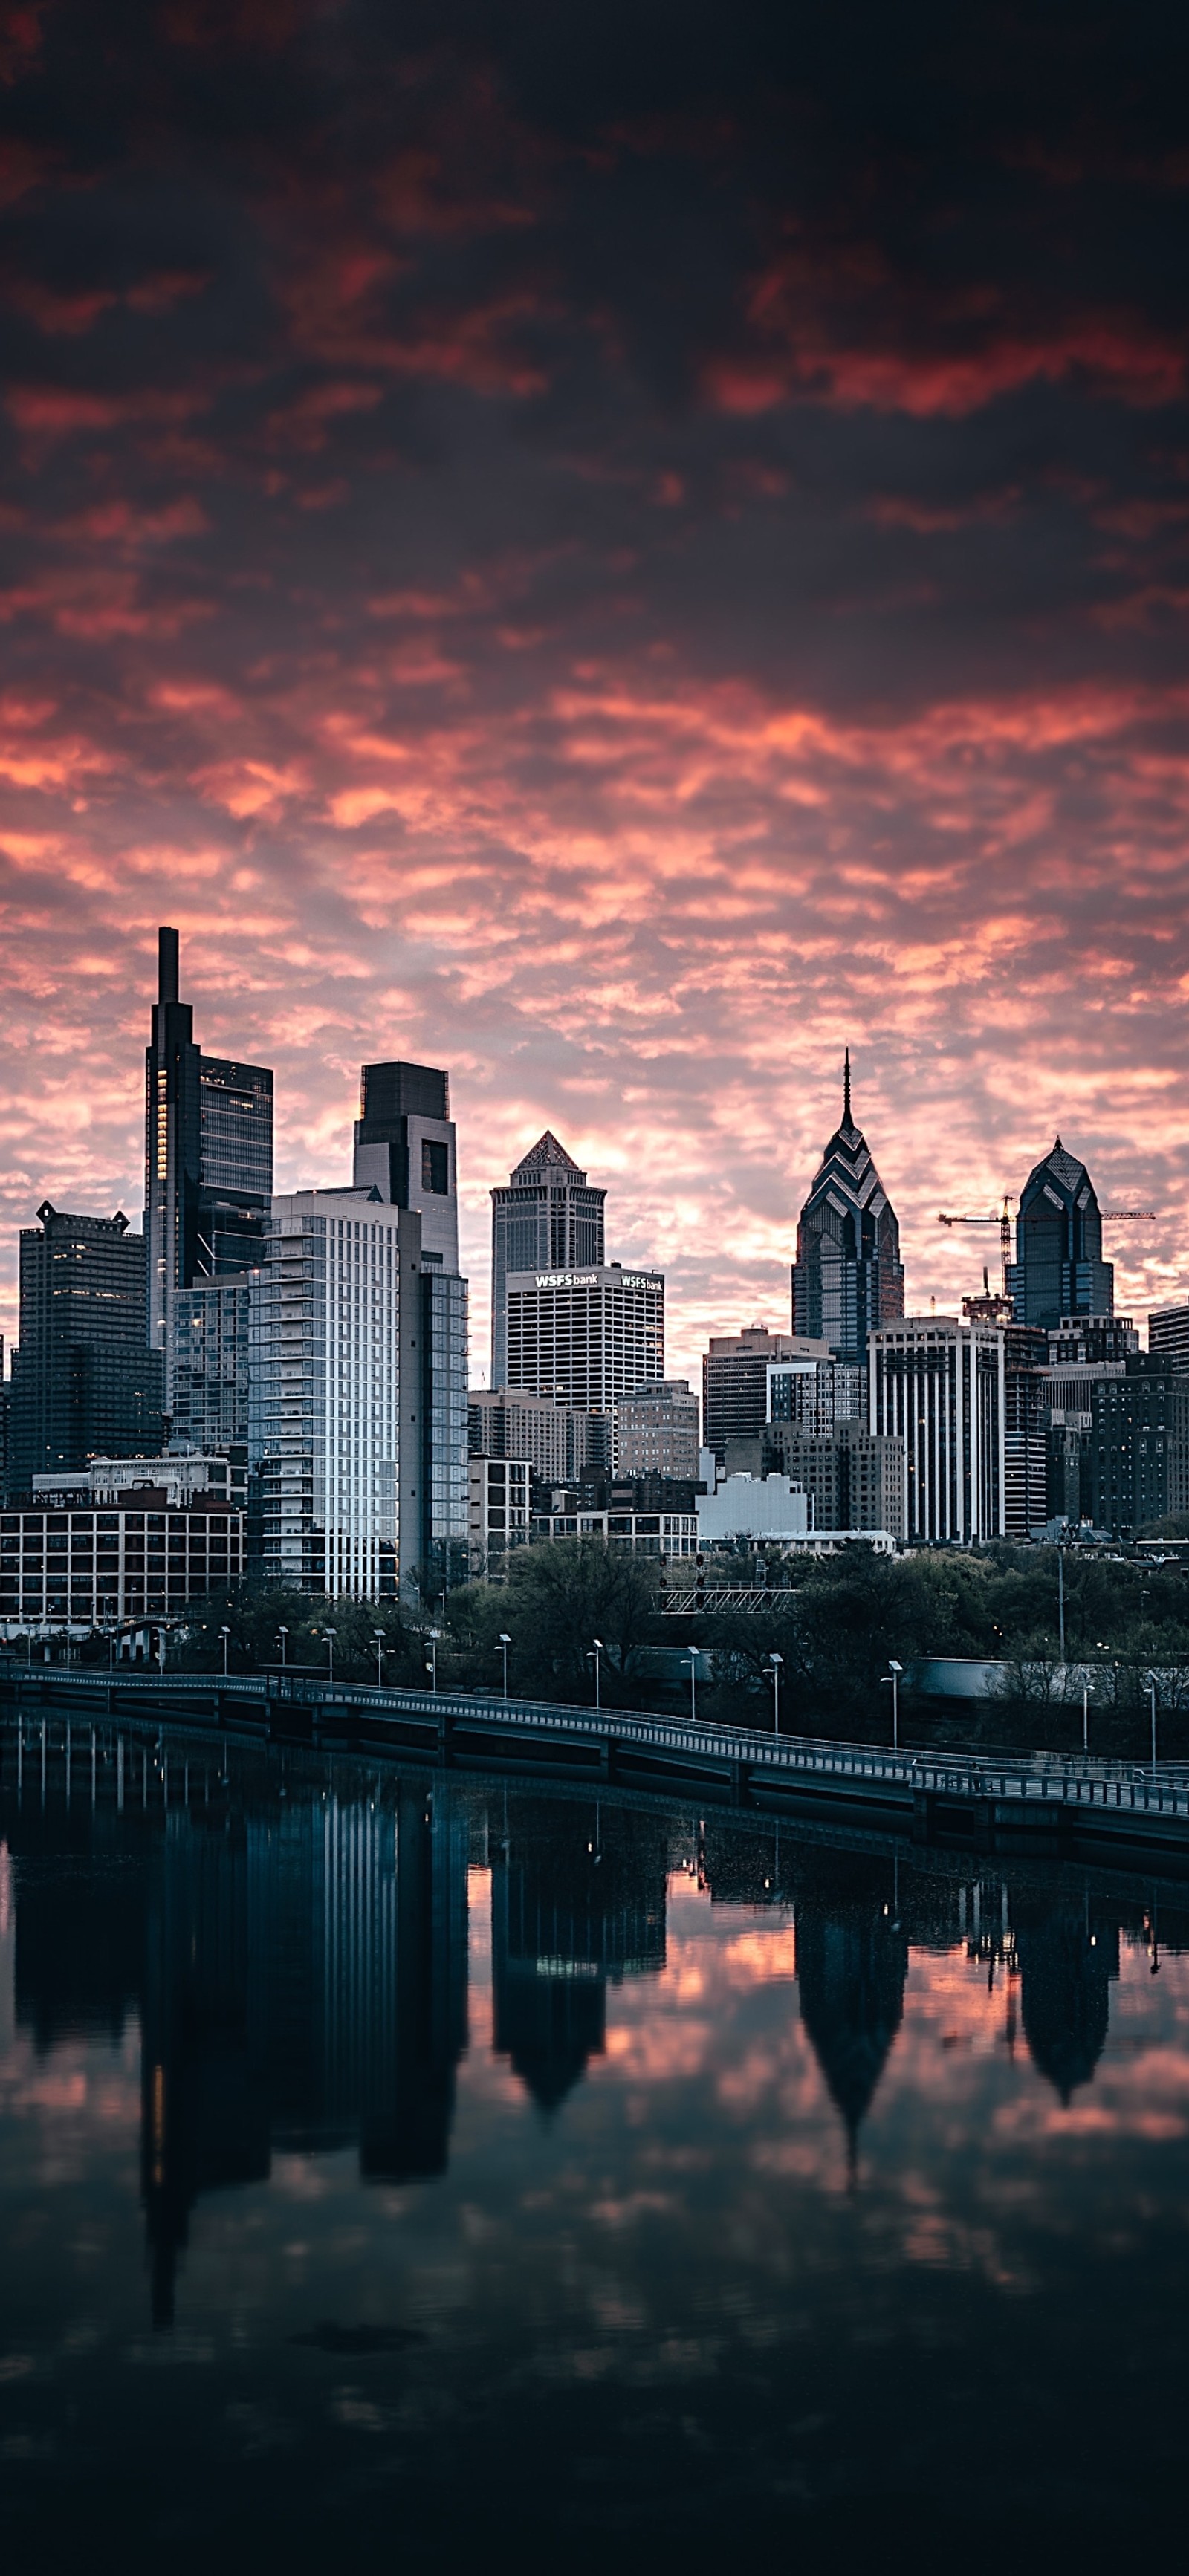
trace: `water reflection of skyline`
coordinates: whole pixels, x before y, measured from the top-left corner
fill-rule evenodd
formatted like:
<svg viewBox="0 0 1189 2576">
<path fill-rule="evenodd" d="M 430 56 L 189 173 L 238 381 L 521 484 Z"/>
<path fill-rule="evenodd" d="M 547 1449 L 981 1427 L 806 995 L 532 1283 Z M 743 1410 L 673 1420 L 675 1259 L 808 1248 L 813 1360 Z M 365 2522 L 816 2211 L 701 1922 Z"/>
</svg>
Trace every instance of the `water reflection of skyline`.
<svg viewBox="0 0 1189 2576">
<path fill-rule="evenodd" d="M 118 1809 L 112 1763 L 102 1763 L 69 1800 L 54 1767 L 16 1798 L 6 1760 L 0 1825 L 11 2028 L 27 2033 L 41 2056 L 80 2036 L 114 2045 L 134 2020 L 141 2031 L 142 2179 L 156 2321 L 170 2320 L 176 2269 L 196 2202 L 224 2187 L 265 2181 L 277 2154 L 355 2150 L 365 2181 L 422 2187 L 448 2171 L 459 2065 L 468 2047 L 468 1868 L 489 1869 L 494 2053 L 546 2119 L 557 2116 L 606 2049 L 609 1993 L 665 1971 L 668 1878 L 679 1871 L 718 1906 L 792 1919 L 799 2016 L 852 2158 L 898 2042 L 913 1955 L 957 1953 L 1005 1990 L 1009 2042 L 1019 2029 L 1032 2064 L 1063 2105 L 1092 2082 L 1107 2041 L 1123 1931 L 1155 1948 L 1156 1909 L 1140 1895 L 1079 1880 L 804 1842 L 793 1828 L 455 1780 L 371 1774 L 341 1764 L 330 1781 L 289 1775 L 286 1796 L 263 1761 L 227 1785 L 195 1761 L 181 1796 L 145 1757 L 136 1797 Z M 1189 1945 L 1189 1910 L 1164 1899 L 1160 1938 L 1171 1949 Z"/>
</svg>

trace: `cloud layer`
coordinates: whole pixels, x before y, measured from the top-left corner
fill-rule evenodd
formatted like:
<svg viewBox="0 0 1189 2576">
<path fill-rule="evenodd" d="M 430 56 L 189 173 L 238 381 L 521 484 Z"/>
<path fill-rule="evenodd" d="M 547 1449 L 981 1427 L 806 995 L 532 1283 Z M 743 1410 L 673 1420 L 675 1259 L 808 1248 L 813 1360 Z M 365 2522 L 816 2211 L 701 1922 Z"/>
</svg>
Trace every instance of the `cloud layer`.
<svg viewBox="0 0 1189 2576">
<path fill-rule="evenodd" d="M 399 1052 L 450 1065 L 460 1130 L 479 1361 L 485 1355 L 486 1192 L 546 1122 L 608 1187 L 612 1250 L 669 1272 L 671 1364 L 693 1368 L 707 1331 L 784 1318 L 797 1211 L 836 1109 L 842 1045 L 856 1058 L 856 1103 L 901 1218 L 911 1302 L 954 1305 L 996 1240 L 937 1229 L 938 1208 L 991 1209 L 1060 1131 L 1090 1161 L 1105 1204 L 1161 1211 L 1112 1237 L 1121 1301 L 1136 1311 L 1189 1292 L 1184 1065 L 1189 553 L 1185 43 L 1155 10 L 997 14 L 817 17 L 614 8 L 588 29 L 544 9 L 402 11 L 291 0 L 192 0 L 98 12 L 51 0 L 4 16 L 0 645 L 0 823 L 6 1004 L 0 1178 L 10 1330 L 16 1230 L 47 1192 L 61 1204 L 140 1206 L 142 1049 L 159 920 L 175 920 L 203 1042 L 277 1065 L 280 1183 L 342 1175 L 361 1059 Z"/>
</svg>

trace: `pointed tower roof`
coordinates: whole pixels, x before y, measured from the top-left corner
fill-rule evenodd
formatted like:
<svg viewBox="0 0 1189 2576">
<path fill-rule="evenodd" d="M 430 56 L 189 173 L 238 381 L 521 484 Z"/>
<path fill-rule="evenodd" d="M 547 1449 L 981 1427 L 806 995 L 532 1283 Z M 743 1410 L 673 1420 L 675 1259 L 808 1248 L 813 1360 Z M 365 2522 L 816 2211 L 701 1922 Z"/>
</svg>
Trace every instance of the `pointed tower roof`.
<svg viewBox="0 0 1189 2576">
<path fill-rule="evenodd" d="M 575 1161 L 568 1154 L 551 1131 L 546 1130 L 516 1167 L 518 1172 L 530 1171 L 535 1172 L 548 1168 L 555 1168 L 580 1178 L 585 1178 Z"/>
</svg>

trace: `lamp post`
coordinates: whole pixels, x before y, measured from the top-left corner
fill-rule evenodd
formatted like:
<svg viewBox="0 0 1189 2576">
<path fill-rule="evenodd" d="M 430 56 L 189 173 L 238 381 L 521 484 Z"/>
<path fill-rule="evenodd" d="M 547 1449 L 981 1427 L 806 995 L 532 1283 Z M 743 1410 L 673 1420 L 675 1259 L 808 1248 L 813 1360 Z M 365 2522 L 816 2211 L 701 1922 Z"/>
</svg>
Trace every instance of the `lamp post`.
<svg viewBox="0 0 1189 2576">
<path fill-rule="evenodd" d="M 888 1672 L 882 1679 L 890 1683 L 892 1691 L 892 1724 L 893 1750 L 898 1752 L 898 1683 L 904 1667 L 895 1658 L 890 1658 Z"/>
<path fill-rule="evenodd" d="M 384 1642 L 384 1631 L 375 1631 L 374 1636 L 377 1660 L 377 1688 L 383 1687 L 383 1675 L 382 1666 Z"/>
<path fill-rule="evenodd" d="M 223 1677 L 226 1678 L 228 1673 L 228 1651 L 230 1631 L 228 1625 L 221 1626 L 220 1634 L 222 1642 L 223 1670 Z"/>
<path fill-rule="evenodd" d="M 502 1691 L 504 1702 L 508 1700 L 508 1649 L 511 1642 L 510 1635 L 506 1632 L 501 1632 L 498 1641 L 498 1646 L 502 1656 Z"/>
<path fill-rule="evenodd" d="M 1083 1703 L 1083 1751 L 1084 1755 L 1088 1753 L 1088 1685 L 1084 1684 L 1082 1693 Z"/>
<path fill-rule="evenodd" d="M 427 1633 L 430 1646 L 431 1659 L 425 1668 L 431 1673 L 431 1690 L 436 1696 L 438 1686 L 436 1653 L 438 1640 L 441 1632 L 432 1627 Z"/>
<path fill-rule="evenodd" d="M 278 1641 L 280 1648 L 280 1657 L 282 1669 L 286 1666 L 286 1652 L 288 1632 L 287 1627 L 282 1625 L 278 1631 Z"/>
<path fill-rule="evenodd" d="M 600 1710 L 601 1698 L 600 1658 L 604 1650 L 603 1642 L 596 1637 L 593 1641 L 593 1653 L 588 1655 L 587 1660 L 593 1660 L 594 1666 L 595 1700 L 594 1704 L 596 1711 Z"/>
<path fill-rule="evenodd" d="M 334 1626 L 328 1625 L 324 1631 L 328 1646 L 328 1678 L 329 1686 L 333 1688 L 334 1678 L 334 1643 L 337 1631 Z"/>
<path fill-rule="evenodd" d="M 1153 1775 L 1155 1776 L 1157 1764 L 1157 1676 L 1150 1669 L 1144 1678 L 1150 1697 L 1151 1729 L 1151 1760 Z"/>
<path fill-rule="evenodd" d="M 697 1650 L 691 1646 L 687 1651 L 690 1677 L 691 1709 L 691 1722 L 696 1724 L 697 1720 L 696 1686 L 697 1682 Z"/>
<path fill-rule="evenodd" d="M 780 1678 L 784 1658 L 773 1650 L 769 1660 L 769 1667 L 772 1676 L 774 1700 L 774 1731 L 778 1736 L 780 1731 Z"/>
</svg>

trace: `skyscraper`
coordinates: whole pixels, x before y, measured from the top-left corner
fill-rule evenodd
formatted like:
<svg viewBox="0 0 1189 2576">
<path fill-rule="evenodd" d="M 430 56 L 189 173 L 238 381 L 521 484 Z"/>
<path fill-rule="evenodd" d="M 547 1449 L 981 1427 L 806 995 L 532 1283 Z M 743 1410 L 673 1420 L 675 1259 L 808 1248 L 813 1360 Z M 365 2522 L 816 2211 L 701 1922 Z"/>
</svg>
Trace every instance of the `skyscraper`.
<svg viewBox="0 0 1189 2576">
<path fill-rule="evenodd" d="M 145 1231 L 148 1265 L 148 1340 L 164 1354 L 166 1411 L 173 1409 L 174 1293 L 201 1281 L 241 1272 L 260 1258 L 272 1189 L 273 1075 L 267 1068 L 204 1055 L 193 1039 L 193 1008 L 179 1001 L 179 943 L 176 928 L 159 929 L 159 991 L 146 1058 L 146 1186 Z"/>
<path fill-rule="evenodd" d="M 355 1127 L 354 1178 L 355 1188 L 374 1188 L 382 1201 L 415 1214 L 420 1219 L 421 1393 L 417 1408 L 422 1434 L 422 1461 L 418 1482 L 421 1507 L 421 1557 L 425 1573 L 435 1588 L 466 1579 L 469 1545 L 468 1393 L 469 1361 L 469 1284 L 459 1271 L 456 1129 L 449 1116 L 449 1083 L 446 1071 L 396 1060 L 362 1067 L 360 1118 Z"/>
<path fill-rule="evenodd" d="M 629 1270 L 615 1264 L 582 1271 L 507 1273 L 507 1385 L 554 1398 L 559 1404 L 609 1416 L 620 1396 L 664 1378 L 664 1277 L 657 1272 Z"/>
<path fill-rule="evenodd" d="M 1020 1200 L 1016 1224 L 1016 1262 L 1007 1268 L 1007 1288 L 1014 1300 L 1017 1322 L 1052 1327 L 1066 1318 L 1083 1315 L 1107 1318 L 1113 1314 L 1113 1265 L 1102 1260 L 1102 1222 L 1097 1196 L 1084 1164 L 1066 1150 L 1058 1136 L 1050 1153 L 1031 1171 Z"/>
<path fill-rule="evenodd" d="M 92 1455 L 155 1455 L 160 1452 L 162 1425 L 162 1361 L 146 1344 L 145 1239 L 132 1233 L 122 1212 L 110 1218 L 61 1214 L 46 1200 L 38 1211 L 39 1227 L 22 1229 L 20 1240 L 20 1338 L 12 1386 L 9 1492 L 30 1492 L 33 1474 L 84 1468 Z"/>
<path fill-rule="evenodd" d="M 601 1268 L 605 1260 L 605 1189 L 590 1186 L 585 1172 L 577 1165 L 547 1130 L 511 1174 L 509 1185 L 492 1190 L 492 1387 L 508 1384 L 507 1281 L 509 1273 L 576 1271 Z"/>
<path fill-rule="evenodd" d="M 904 1273 L 900 1258 L 898 1224 L 865 1140 L 852 1118 L 849 1052 L 845 1056 L 843 1116 L 827 1146 L 799 1220 L 796 1259 L 792 1273 L 792 1319 L 795 1334 L 825 1341 L 838 1358 L 860 1365 L 866 1362 L 869 1333 L 904 1316 Z"/>
<path fill-rule="evenodd" d="M 932 1316 L 904 1318 L 873 1333 L 870 1345 L 870 1423 L 872 1432 L 904 1441 L 904 1534 L 911 1545 L 969 1544 L 1005 1535 L 1005 1358 L 1003 1329 Z"/>
</svg>

